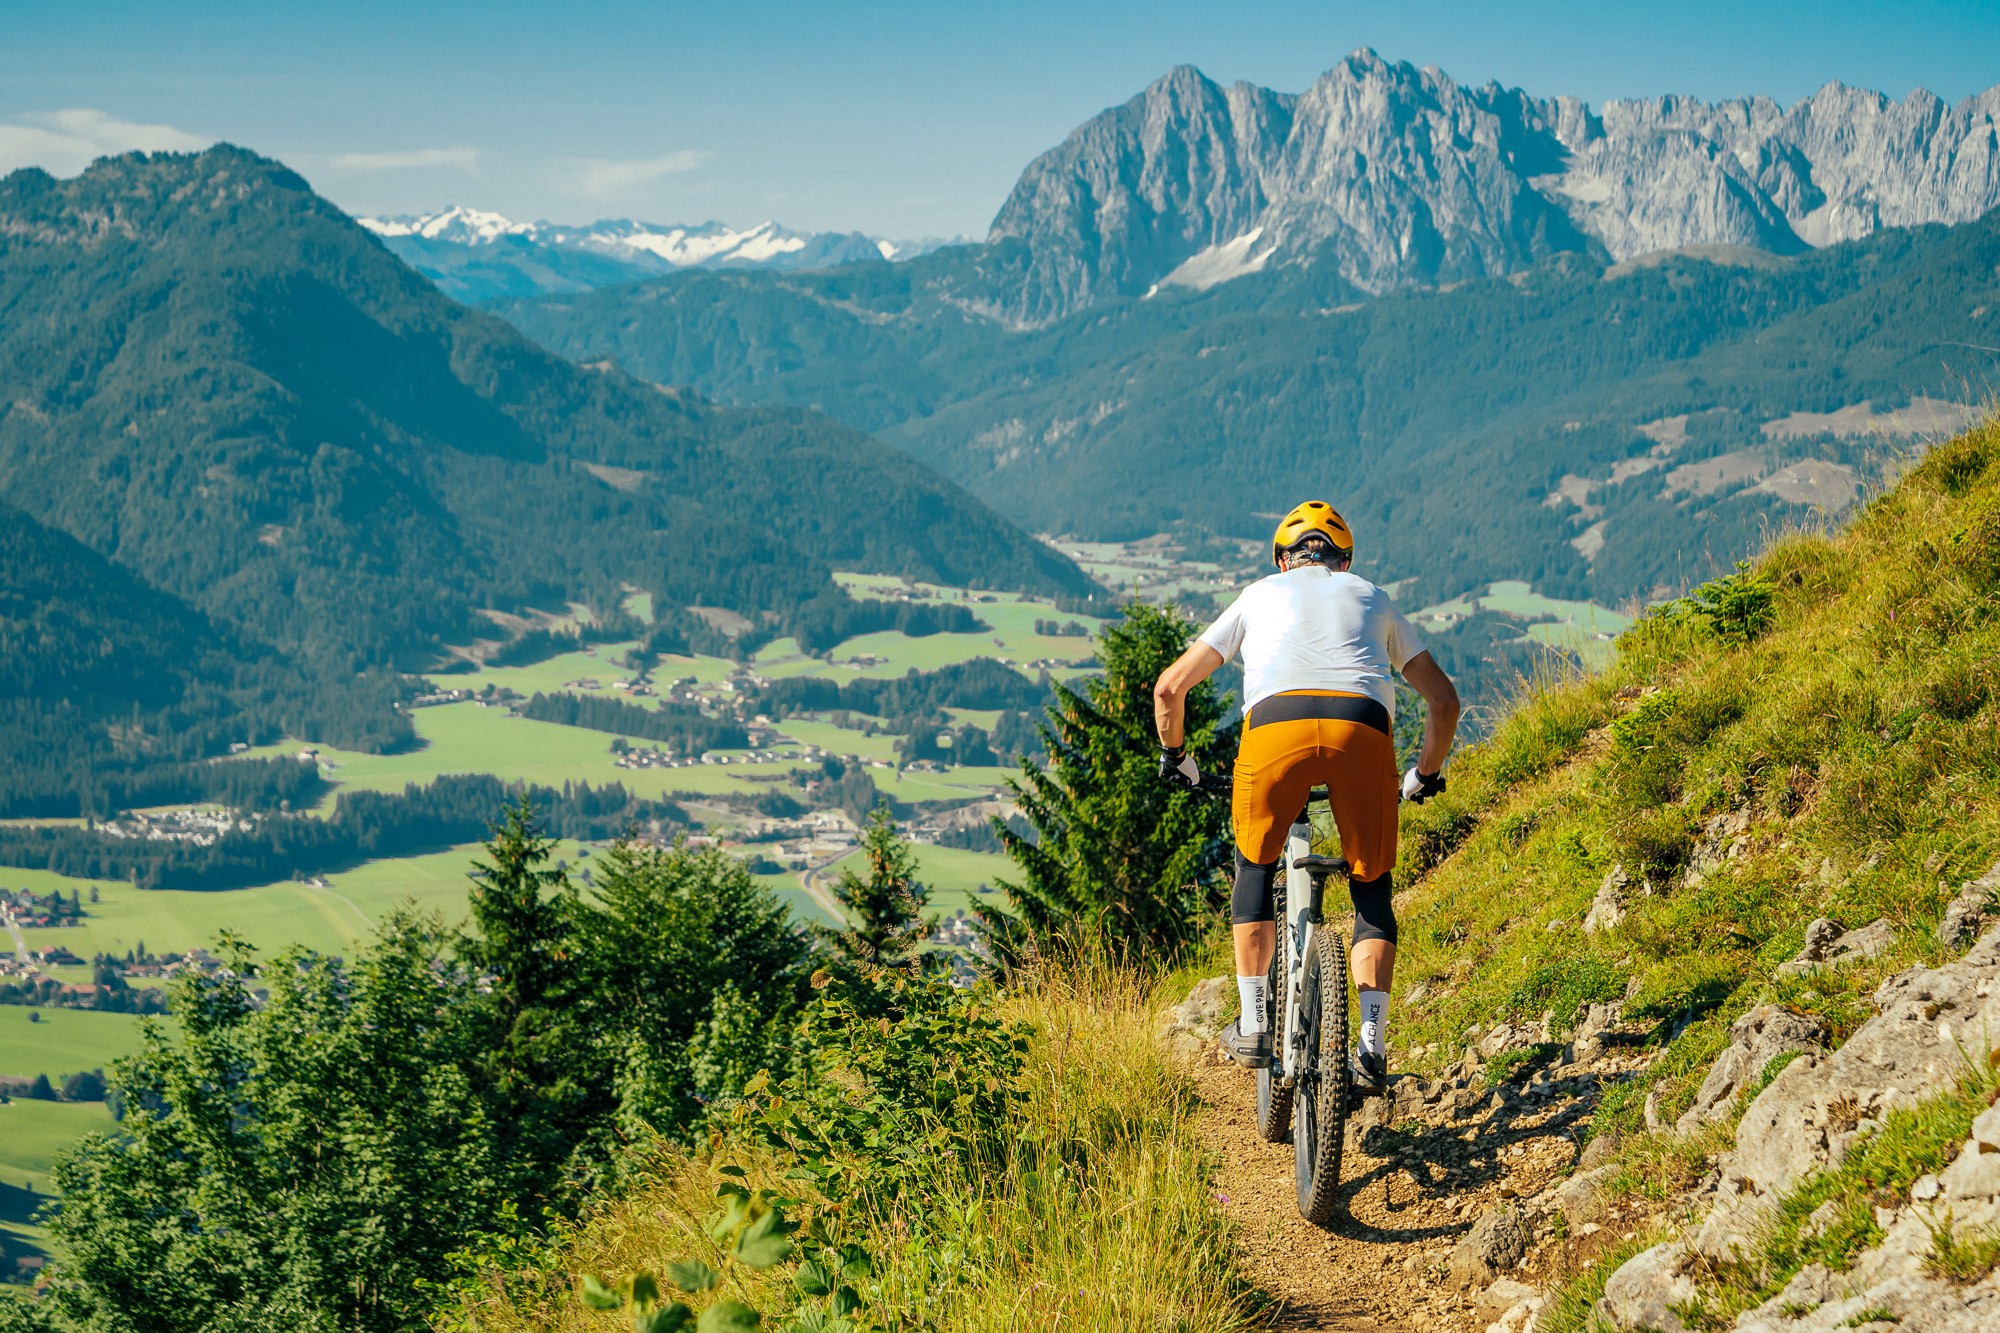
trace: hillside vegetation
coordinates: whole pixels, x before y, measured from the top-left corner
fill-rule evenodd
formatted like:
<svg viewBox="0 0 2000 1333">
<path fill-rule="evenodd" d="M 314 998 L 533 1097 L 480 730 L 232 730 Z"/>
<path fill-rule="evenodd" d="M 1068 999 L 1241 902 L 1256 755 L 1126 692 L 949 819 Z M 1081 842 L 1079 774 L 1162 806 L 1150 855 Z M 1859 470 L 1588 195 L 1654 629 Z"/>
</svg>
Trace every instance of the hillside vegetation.
<svg viewBox="0 0 2000 1333">
<path fill-rule="evenodd" d="M 1624 999 L 1628 1018 L 1651 1018 L 1678 1035 L 1656 1071 L 1662 1117 L 1677 1114 L 1733 1018 L 1762 996 L 1826 1015 L 1837 1034 L 1853 1030 L 1880 968 L 1937 954 L 1928 930 L 1960 884 L 2000 854 L 2000 433 L 1989 425 L 1936 448 L 1919 470 L 1840 531 L 1783 536 L 1745 570 L 1645 619 L 1621 641 L 1619 659 L 1606 673 L 1535 692 L 1490 743 L 1461 757 L 1444 798 L 1406 815 L 1401 874 L 1409 884 L 1399 982 L 1429 992 L 1402 1022 L 1402 1041 L 1455 1059 L 1461 1029 L 1552 1013 L 1559 1030 L 1587 1003 Z M 1853 927 L 1887 916 L 1903 942 L 1876 967 L 1777 981 L 1771 970 L 1799 950 L 1807 922 L 1821 914 Z M 1589 937 L 1578 928 L 1614 867 L 1629 880 L 1626 918 L 1617 929 Z M 1607 1110 L 1630 1128 L 1648 1088 L 1634 1083 Z"/>
</svg>

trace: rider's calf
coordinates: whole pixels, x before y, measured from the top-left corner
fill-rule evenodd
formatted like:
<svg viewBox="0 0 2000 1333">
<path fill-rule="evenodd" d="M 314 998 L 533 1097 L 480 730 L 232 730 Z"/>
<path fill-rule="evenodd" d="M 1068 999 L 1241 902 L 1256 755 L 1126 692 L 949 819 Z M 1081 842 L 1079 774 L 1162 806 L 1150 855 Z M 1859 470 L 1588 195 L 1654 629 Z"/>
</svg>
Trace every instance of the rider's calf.
<svg viewBox="0 0 2000 1333">
<path fill-rule="evenodd" d="M 1355 911 L 1353 941 L 1357 944 L 1370 940 L 1380 940 L 1394 945 L 1398 938 L 1398 926 L 1392 902 L 1392 875 L 1386 872 L 1372 880 L 1350 880 L 1349 888 Z M 1235 872 L 1231 906 L 1231 925 L 1271 922 L 1275 919 L 1273 883 L 1279 861 L 1262 864 L 1250 862 L 1239 849 L 1235 854 Z"/>
</svg>

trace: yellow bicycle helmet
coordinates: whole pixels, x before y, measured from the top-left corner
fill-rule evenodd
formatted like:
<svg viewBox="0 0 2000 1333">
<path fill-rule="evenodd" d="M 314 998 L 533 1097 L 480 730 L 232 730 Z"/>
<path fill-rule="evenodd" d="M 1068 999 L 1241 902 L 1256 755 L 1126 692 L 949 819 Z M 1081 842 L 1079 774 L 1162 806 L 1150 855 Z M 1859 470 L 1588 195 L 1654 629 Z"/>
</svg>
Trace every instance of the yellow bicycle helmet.
<svg viewBox="0 0 2000 1333">
<path fill-rule="evenodd" d="M 1323 536 L 1341 553 L 1351 558 L 1354 547 L 1352 532 L 1344 518 L 1326 502 L 1311 500 L 1298 505 L 1281 519 L 1273 535 L 1272 557 L 1274 564 L 1281 564 L 1284 552 L 1308 536 L 1315 535 Z"/>
</svg>

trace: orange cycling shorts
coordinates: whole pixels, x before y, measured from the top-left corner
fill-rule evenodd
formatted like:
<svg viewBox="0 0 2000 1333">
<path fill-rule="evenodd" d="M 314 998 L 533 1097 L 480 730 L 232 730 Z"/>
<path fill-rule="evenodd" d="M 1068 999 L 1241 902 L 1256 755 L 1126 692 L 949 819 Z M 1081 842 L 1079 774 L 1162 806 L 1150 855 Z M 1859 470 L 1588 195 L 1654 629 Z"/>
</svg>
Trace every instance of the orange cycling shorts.
<svg viewBox="0 0 2000 1333">
<path fill-rule="evenodd" d="M 1371 881 L 1392 871 L 1396 857 L 1398 825 L 1397 778 L 1389 712 L 1380 702 L 1366 695 L 1329 691 L 1293 691 L 1270 696 L 1254 704 L 1246 723 L 1235 764 L 1232 809 L 1236 848 L 1245 862 L 1265 866 L 1281 858 L 1290 825 L 1302 813 L 1312 788 L 1326 786 L 1345 858 L 1354 881 Z"/>
</svg>

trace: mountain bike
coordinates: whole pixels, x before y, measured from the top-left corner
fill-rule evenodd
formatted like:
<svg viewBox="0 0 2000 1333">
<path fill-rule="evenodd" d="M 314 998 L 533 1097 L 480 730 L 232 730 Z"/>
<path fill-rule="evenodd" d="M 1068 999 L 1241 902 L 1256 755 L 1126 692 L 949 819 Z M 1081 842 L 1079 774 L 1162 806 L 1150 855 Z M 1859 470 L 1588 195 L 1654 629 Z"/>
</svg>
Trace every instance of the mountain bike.
<svg viewBox="0 0 2000 1333">
<path fill-rule="evenodd" d="M 1315 1225 L 1326 1225 L 1335 1210 L 1351 1091 L 1347 949 L 1338 930 L 1322 928 L 1322 899 L 1327 881 L 1348 872 L 1344 860 L 1312 854 L 1310 812 L 1315 802 L 1326 800 L 1326 789 L 1316 788 L 1287 835 L 1283 878 L 1274 890 L 1278 932 L 1267 988 L 1274 1006 L 1271 1066 L 1257 1072 L 1257 1127 L 1264 1141 L 1277 1143 L 1289 1136 L 1294 1146 L 1297 1205 L 1302 1216 Z"/>
</svg>

